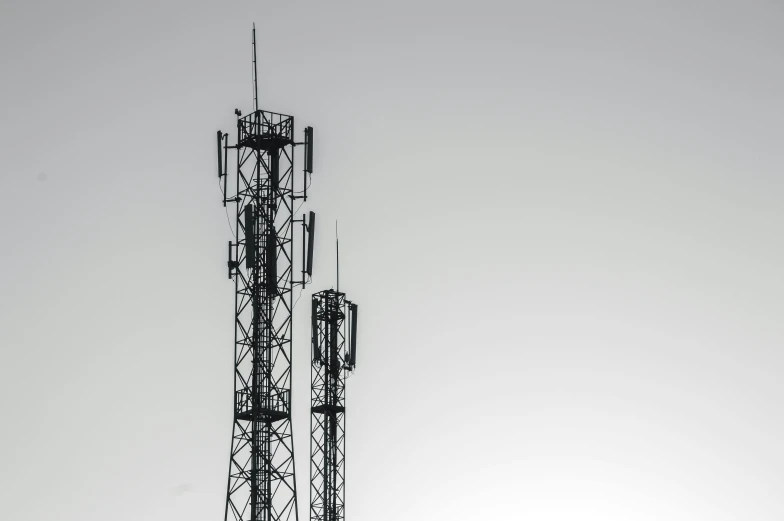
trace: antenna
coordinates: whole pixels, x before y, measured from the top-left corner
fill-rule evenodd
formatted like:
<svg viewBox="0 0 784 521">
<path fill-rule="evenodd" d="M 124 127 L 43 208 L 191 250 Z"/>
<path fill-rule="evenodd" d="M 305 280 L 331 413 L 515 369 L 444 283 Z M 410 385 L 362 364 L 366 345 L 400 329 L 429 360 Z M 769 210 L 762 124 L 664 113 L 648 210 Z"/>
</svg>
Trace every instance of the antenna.
<svg viewBox="0 0 784 521">
<path fill-rule="evenodd" d="M 253 25 L 253 36 L 252 40 L 253 52 L 253 72 L 254 94 L 254 111 L 259 111 L 258 102 L 258 85 L 257 81 L 258 77 L 257 72 L 256 40 L 255 22 Z"/>
<path fill-rule="evenodd" d="M 266 251 L 265 265 L 266 273 L 267 293 L 270 295 L 278 295 L 278 289 L 277 256 L 277 240 L 275 226 L 271 226 L 266 235 L 266 241 L 265 245 Z"/>
<path fill-rule="evenodd" d="M 220 179 L 224 174 L 223 169 L 223 160 L 221 150 L 223 139 L 223 133 L 219 130 L 217 132 L 217 149 L 218 153 L 217 157 L 218 165 L 218 173 Z"/>
<path fill-rule="evenodd" d="M 308 234 L 307 259 L 306 266 L 306 273 L 312 277 L 313 265 L 313 258 L 314 242 L 315 228 L 316 216 L 315 212 L 311 211 L 309 213 L 309 224 L 307 228 Z"/>
<path fill-rule="evenodd" d="M 227 197 L 227 191 L 228 169 L 228 134 L 223 134 L 224 140 L 224 163 L 222 172 L 223 174 L 223 206 L 226 207 Z"/>
<path fill-rule="evenodd" d="M 315 297 L 312 301 L 311 322 L 312 333 L 313 361 L 321 361 L 321 351 L 319 345 L 319 335 L 317 315 L 318 311 L 318 305 L 319 301 Z"/>
<path fill-rule="evenodd" d="M 279 164 L 280 160 L 278 151 L 274 150 L 269 152 L 270 156 L 270 162 L 269 177 L 271 185 L 272 190 L 277 191 L 279 188 Z"/>
<path fill-rule="evenodd" d="M 350 342 L 349 359 L 348 364 L 352 371 L 356 364 L 356 353 L 357 345 L 356 341 L 357 331 L 357 319 L 358 305 L 353 303 L 349 303 L 350 319 L 350 329 L 351 331 Z"/>
<path fill-rule="evenodd" d="M 339 293 L 339 250 L 338 227 L 338 222 L 336 219 L 336 229 L 335 227 L 336 233 L 336 276 L 337 274 L 336 281 L 336 288 Z"/>
<path fill-rule="evenodd" d="M 245 222 L 246 269 L 252 269 L 255 265 L 256 242 L 255 235 L 255 221 L 254 208 L 252 204 L 249 204 L 245 206 L 244 214 Z"/>
<path fill-rule="evenodd" d="M 313 172 L 313 128 L 309 126 L 305 128 L 305 143 L 306 147 L 305 154 L 305 170 L 308 174 Z"/>
</svg>

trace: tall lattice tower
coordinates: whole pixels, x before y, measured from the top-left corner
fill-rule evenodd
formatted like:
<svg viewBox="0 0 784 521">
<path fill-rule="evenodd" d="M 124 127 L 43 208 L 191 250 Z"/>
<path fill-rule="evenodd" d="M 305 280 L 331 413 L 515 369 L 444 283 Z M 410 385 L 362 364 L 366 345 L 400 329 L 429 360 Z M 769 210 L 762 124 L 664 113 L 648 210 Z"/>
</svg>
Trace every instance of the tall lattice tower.
<svg viewBox="0 0 784 521">
<path fill-rule="evenodd" d="M 292 288 L 296 284 L 305 284 L 312 271 L 312 240 L 315 215 L 311 211 L 309 224 L 303 219 L 294 219 L 294 205 L 307 197 L 305 179 L 299 193 L 294 187 L 294 146 L 305 145 L 304 178 L 312 172 L 313 133 L 311 127 L 306 127 L 304 142 L 294 142 L 294 117 L 259 109 L 258 104 L 255 27 L 253 29 L 254 111 L 244 116 L 236 109 L 236 134 L 233 146 L 229 144 L 229 135 L 218 131 L 218 172 L 225 204 L 236 204 L 235 241 L 229 241 L 228 276 L 235 281 L 234 415 L 225 516 L 226 521 L 298 521 L 291 415 Z M 295 232 L 296 223 L 302 223 L 302 255 L 301 280 L 295 280 Z M 233 176 L 236 180 L 236 195 L 228 197 L 228 162 L 229 150 L 237 156 Z M 309 247 L 306 256 L 305 235 L 307 231 Z"/>
<path fill-rule="evenodd" d="M 313 294 L 311 316 L 312 344 L 311 419 L 311 464 L 310 521 L 341 521 L 345 519 L 346 394 L 345 389 L 346 376 L 355 369 L 356 359 L 357 305 L 347 300 L 344 293 L 330 289 Z"/>
</svg>

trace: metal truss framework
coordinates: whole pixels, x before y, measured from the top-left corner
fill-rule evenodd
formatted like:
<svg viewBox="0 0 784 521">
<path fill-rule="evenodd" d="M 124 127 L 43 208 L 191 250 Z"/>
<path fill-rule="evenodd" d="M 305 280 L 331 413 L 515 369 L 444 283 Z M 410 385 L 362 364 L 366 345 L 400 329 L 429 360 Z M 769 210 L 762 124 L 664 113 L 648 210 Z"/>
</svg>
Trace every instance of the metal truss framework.
<svg viewBox="0 0 784 521">
<path fill-rule="evenodd" d="M 235 278 L 234 420 L 225 516 L 226 521 L 298 521 L 291 418 L 291 372 L 293 257 L 293 205 L 297 197 L 294 191 L 294 117 L 257 109 L 245 117 L 238 115 L 236 145 L 228 148 L 236 148 L 236 197 L 225 200 L 236 203 L 237 242 L 229 244 L 229 275 Z"/>
<path fill-rule="evenodd" d="M 354 305 L 345 299 L 345 294 L 332 290 L 327 290 L 312 295 L 312 347 L 311 418 L 311 460 L 310 521 L 342 521 L 345 517 L 345 376 L 354 367 L 346 348 L 347 328 L 344 327 L 347 307 Z"/>
</svg>

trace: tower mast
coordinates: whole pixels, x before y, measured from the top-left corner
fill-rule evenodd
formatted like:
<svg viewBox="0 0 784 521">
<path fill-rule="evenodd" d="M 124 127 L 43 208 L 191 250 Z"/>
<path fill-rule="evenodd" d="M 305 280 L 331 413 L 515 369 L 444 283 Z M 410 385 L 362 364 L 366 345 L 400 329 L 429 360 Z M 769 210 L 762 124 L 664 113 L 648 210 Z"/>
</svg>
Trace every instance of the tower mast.
<svg viewBox="0 0 784 521">
<path fill-rule="evenodd" d="M 343 521 L 345 517 L 346 398 L 345 378 L 355 370 L 356 360 L 357 305 L 346 299 L 346 294 L 339 291 L 339 246 L 336 221 L 336 260 L 337 290 L 330 289 L 314 294 L 312 298 L 311 321 L 312 344 L 311 387 L 311 459 L 310 521 Z"/>
<path fill-rule="evenodd" d="M 305 143 L 294 142 L 294 116 L 259 109 L 255 24 L 253 26 L 253 48 L 254 111 L 245 116 L 235 109 L 237 130 L 233 146 L 229 145 L 228 135 L 218 131 L 218 175 L 223 178 L 224 203 L 235 203 L 236 242 L 229 241 L 228 276 L 235 282 L 235 323 L 233 427 L 225 513 L 225 521 L 298 521 L 297 499 L 291 417 L 292 356 L 292 286 L 306 283 L 304 266 L 302 280 L 294 280 L 294 223 L 305 221 L 294 219 L 293 210 L 296 200 L 305 198 L 294 190 L 294 149 L 296 145 L 306 144 L 305 174 L 312 172 L 312 129 L 308 126 Z M 230 198 L 227 193 L 228 163 L 227 157 L 229 149 L 237 155 L 232 175 L 237 192 Z"/>
</svg>

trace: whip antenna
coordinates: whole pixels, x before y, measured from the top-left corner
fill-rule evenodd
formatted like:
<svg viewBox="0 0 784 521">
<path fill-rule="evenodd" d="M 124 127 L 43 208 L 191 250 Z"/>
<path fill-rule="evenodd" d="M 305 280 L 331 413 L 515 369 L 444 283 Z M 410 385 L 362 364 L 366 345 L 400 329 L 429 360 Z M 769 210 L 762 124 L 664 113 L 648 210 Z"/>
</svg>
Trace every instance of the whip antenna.
<svg viewBox="0 0 784 521">
<path fill-rule="evenodd" d="M 259 111 L 258 102 L 258 86 L 257 82 L 258 78 L 257 69 L 256 41 L 255 22 L 253 25 L 253 36 L 252 40 L 253 52 L 253 72 L 254 94 L 254 111 Z"/>
</svg>

